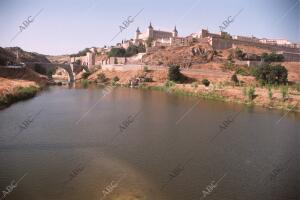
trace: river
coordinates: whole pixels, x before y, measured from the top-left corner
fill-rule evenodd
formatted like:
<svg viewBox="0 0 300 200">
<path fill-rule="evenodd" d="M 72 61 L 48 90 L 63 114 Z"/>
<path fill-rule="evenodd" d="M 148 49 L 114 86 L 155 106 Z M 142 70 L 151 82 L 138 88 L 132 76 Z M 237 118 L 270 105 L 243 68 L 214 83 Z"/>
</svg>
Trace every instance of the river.
<svg viewBox="0 0 300 200">
<path fill-rule="evenodd" d="M 299 199 L 300 183 L 299 147 L 300 115 L 296 113 L 213 101 L 200 100 L 192 97 L 177 96 L 157 91 L 151 91 L 126 88 L 105 88 L 101 87 L 77 88 L 69 88 L 53 86 L 42 92 L 33 99 L 16 103 L 0 112 L 0 188 L 2 199 L 17 200 L 29 199 L 34 200 L 104 200 L 194 200 L 198 199 L 247 200 L 272 200 Z"/>
</svg>

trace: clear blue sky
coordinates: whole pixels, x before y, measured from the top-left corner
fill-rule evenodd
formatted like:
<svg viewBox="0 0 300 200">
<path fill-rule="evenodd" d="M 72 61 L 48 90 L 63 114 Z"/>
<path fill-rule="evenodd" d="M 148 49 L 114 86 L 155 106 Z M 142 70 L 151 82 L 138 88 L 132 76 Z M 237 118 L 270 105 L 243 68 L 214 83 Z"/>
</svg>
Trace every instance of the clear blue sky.
<svg viewBox="0 0 300 200">
<path fill-rule="evenodd" d="M 232 24 L 225 30 L 234 35 L 253 35 L 260 38 L 264 37 L 269 38 L 285 38 L 295 42 L 300 42 L 300 0 L 182 0 L 180 1 L 162 0 L 46 0 L 0 0 L 0 22 L 1 26 L 0 37 L 0 47 L 18 46 L 27 51 L 31 51 L 45 54 L 54 55 L 76 53 L 84 48 L 93 46 L 100 47 L 104 45 L 111 45 L 124 39 L 132 38 L 138 25 L 143 33 L 151 20 L 154 28 L 165 30 L 173 30 L 175 23 L 180 36 L 185 36 L 193 32 L 197 32 L 206 27 L 212 32 L 218 32 L 221 24 L 229 16 L 234 16 L 239 10 L 244 9 Z M 119 32 L 119 27 L 128 16 L 133 16 L 144 7 L 144 9 L 136 18 L 133 23 L 114 40 L 110 42 L 114 35 Z M 42 8 L 43 10 L 27 28 L 23 31 L 11 42 L 11 40 L 20 29 L 22 22 L 30 16 L 36 15 Z"/>
</svg>

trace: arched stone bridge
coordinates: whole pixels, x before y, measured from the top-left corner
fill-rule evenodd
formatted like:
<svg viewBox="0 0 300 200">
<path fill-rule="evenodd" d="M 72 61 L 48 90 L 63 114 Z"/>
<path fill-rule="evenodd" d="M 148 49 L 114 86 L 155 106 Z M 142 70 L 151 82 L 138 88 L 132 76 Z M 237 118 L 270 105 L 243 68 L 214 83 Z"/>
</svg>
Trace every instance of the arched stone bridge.
<svg viewBox="0 0 300 200">
<path fill-rule="evenodd" d="M 75 75 L 82 71 L 83 69 L 87 72 L 89 72 L 89 71 L 88 67 L 84 65 L 72 64 L 61 64 L 51 63 L 33 62 L 27 62 L 25 63 L 27 67 L 31 67 L 33 69 L 36 64 L 40 64 L 39 65 L 47 70 L 47 72 L 51 70 L 53 70 L 59 68 L 63 68 L 67 72 L 69 77 L 68 80 L 70 82 L 74 82 L 75 80 Z"/>
</svg>

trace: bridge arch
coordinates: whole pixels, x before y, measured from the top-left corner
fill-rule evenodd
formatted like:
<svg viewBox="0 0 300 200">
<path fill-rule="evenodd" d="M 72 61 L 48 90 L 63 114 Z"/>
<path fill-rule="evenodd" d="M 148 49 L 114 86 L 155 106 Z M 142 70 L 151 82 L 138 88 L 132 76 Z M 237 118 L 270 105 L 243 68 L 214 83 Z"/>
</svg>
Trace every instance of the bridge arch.
<svg viewBox="0 0 300 200">
<path fill-rule="evenodd" d="M 80 72 L 84 69 L 87 72 L 89 72 L 89 68 L 87 66 L 75 64 L 76 63 L 69 64 L 65 64 L 47 63 L 30 62 L 26 62 L 26 67 L 27 65 L 32 67 L 36 64 L 39 64 L 47 70 L 47 71 L 52 70 L 59 68 L 63 68 L 68 74 L 68 81 L 70 82 L 74 82 L 75 80 L 75 75 Z"/>
</svg>

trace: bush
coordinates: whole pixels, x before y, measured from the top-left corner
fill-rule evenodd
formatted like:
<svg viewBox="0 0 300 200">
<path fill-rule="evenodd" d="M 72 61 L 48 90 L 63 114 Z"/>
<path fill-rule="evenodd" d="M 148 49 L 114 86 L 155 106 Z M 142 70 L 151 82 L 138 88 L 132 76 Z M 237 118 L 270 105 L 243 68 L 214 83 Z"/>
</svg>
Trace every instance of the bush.
<svg viewBox="0 0 300 200">
<path fill-rule="evenodd" d="M 250 87 L 248 90 L 247 94 L 248 98 L 248 100 L 252 101 L 254 99 L 255 95 L 255 88 L 254 87 Z"/>
<path fill-rule="evenodd" d="M 73 57 L 77 57 L 84 56 L 88 53 L 86 52 L 92 52 L 88 49 L 90 48 L 85 48 L 84 50 L 80 51 L 76 54 L 72 54 L 71 56 Z"/>
<path fill-rule="evenodd" d="M 144 66 L 143 70 L 144 72 L 148 72 L 149 71 L 148 66 Z"/>
<path fill-rule="evenodd" d="M 235 72 L 231 77 L 231 81 L 235 83 L 236 84 L 240 83 L 239 82 L 238 78 Z"/>
<path fill-rule="evenodd" d="M 89 72 L 84 72 L 81 77 L 82 79 L 86 79 L 92 74 Z"/>
<path fill-rule="evenodd" d="M 233 70 L 233 69 L 235 65 L 234 66 L 234 61 L 230 60 L 226 61 L 226 63 L 224 65 L 224 69 L 227 70 Z"/>
<path fill-rule="evenodd" d="M 291 87 L 298 92 L 300 92 L 300 83 L 296 83 L 298 84 L 295 84 Z"/>
<path fill-rule="evenodd" d="M 288 86 L 282 86 L 280 89 L 281 95 L 283 100 L 287 99 L 288 97 Z"/>
<path fill-rule="evenodd" d="M 108 56 L 111 57 L 125 57 L 126 53 L 126 50 L 123 48 L 113 48 L 109 51 L 111 52 L 108 52 Z"/>
<path fill-rule="evenodd" d="M 125 56 L 130 57 L 139 53 L 143 53 L 146 52 L 146 49 L 144 45 L 142 44 L 137 45 L 139 46 L 135 45 L 130 45 L 127 49 L 125 53 Z"/>
<path fill-rule="evenodd" d="M 106 81 L 106 77 L 104 73 L 99 73 L 97 76 L 97 81 L 101 83 L 107 82 Z"/>
<path fill-rule="evenodd" d="M 39 89 L 37 87 L 33 86 L 30 86 L 25 88 L 23 87 L 18 87 L 15 89 L 14 89 L 13 93 L 10 93 L 4 96 L 0 97 L 0 105 L 8 105 L 15 102 L 22 100 L 25 100 L 30 98 L 34 96 L 35 96 Z"/>
<path fill-rule="evenodd" d="M 263 84 L 286 84 L 288 81 L 287 76 L 288 78 L 288 72 L 286 68 L 284 66 L 280 65 L 276 65 L 274 66 L 266 63 L 256 68 L 253 72 L 253 74 L 256 78 L 259 81 Z"/>
<path fill-rule="evenodd" d="M 167 80 L 164 84 L 165 87 L 170 88 L 168 87 L 173 87 L 175 84 L 173 81 Z"/>
<path fill-rule="evenodd" d="M 202 82 L 202 84 L 206 86 L 207 87 L 210 85 L 210 81 L 206 79 L 203 79 Z"/>
<path fill-rule="evenodd" d="M 246 89 L 248 100 L 251 101 L 254 99 L 255 95 L 255 87 L 253 87 L 251 86 L 250 88 Z"/>
<path fill-rule="evenodd" d="M 118 82 L 120 80 L 118 76 L 115 76 L 115 78 L 114 76 L 112 80 L 115 82 Z M 105 76 L 105 75 L 104 74 L 104 76 Z"/>
<path fill-rule="evenodd" d="M 243 90 L 243 94 L 246 98 L 247 96 L 247 100 L 252 101 L 255 97 L 255 87 L 252 86 L 248 88 L 244 87 Z"/>
<path fill-rule="evenodd" d="M 238 67 L 235 72 L 237 74 L 244 76 L 249 76 L 250 74 L 249 70 L 247 69 L 249 68 L 242 67 Z"/>
<path fill-rule="evenodd" d="M 243 53 L 243 51 L 241 49 L 237 48 L 236 47 L 235 54 L 236 58 L 240 60 L 244 60 L 244 59 L 246 55 L 247 54 Z"/>
<path fill-rule="evenodd" d="M 270 84 L 268 87 L 268 96 L 271 101 L 273 97 L 273 94 Z"/>
<path fill-rule="evenodd" d="M 261 56 L 262 61 L 267 62 L 280 62 L 284 61 L 284 56 L 281 54 L 277 54 L 273 52 L 271 54 L 265 53 L 264 52 Z"/>
<path fill-rule="evenodd" d="M 86 88 L 87 87 L 89 83 L 88 80 L 84 79 L 82 79 L 81 82 L 82 87 Z"/>
<path fill-rule="evenodd" d="M 184 78 L 183 77 L 183 76 L 180 71 L 180 67 L 176 65 L 171 65 L 169 66 L 168 75 L 168 79 L 171 81 L 178 82 L 182 82 Z"/>
</svg>

